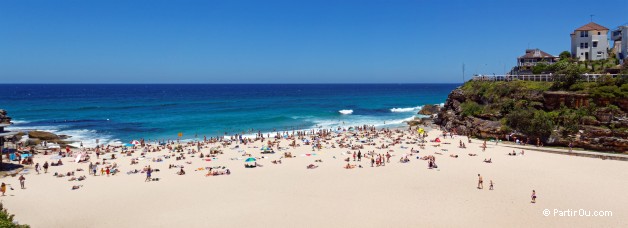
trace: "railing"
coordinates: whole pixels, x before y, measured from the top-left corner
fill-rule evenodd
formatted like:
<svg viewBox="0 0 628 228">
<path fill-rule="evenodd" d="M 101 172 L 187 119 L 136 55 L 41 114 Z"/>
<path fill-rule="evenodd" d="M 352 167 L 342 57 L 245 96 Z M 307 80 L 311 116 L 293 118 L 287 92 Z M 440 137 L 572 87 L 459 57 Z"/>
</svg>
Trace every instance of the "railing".
<svg viewBox="0 0 628 228">
<path fill-rule="evenodd" d="M 561 75 L 555 74 L 532 74 L 528 75 L 479 75 L 473 76 L 472 81 L 511 81 L 515 80 L 534 81 L 543 81 L 550 82 L 554 81 L 559 80 Z M 603 76 L 609 76 L 613 78 L 620 76 L 623 77 L 628 77 L 628 75 L 614 74 L 582 74 L 580 81 L 595 82 Z"/>
</svg>

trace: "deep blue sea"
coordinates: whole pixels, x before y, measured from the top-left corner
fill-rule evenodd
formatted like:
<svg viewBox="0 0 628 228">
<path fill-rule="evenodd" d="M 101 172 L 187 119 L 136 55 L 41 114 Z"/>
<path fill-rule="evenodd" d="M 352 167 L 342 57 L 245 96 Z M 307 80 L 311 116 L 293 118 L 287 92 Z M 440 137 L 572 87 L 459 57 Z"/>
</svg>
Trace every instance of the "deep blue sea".
<svg viewBox="0 0 628 228">
<path fill-rule="evenodd" d="M 11 129 L 40 129 L 73 136 L 73 140 L 82 141 L 87 145 L 94 145 L 98 138 L 100 143 L 127 142 L 134 139 L 176 139 L 179 132 L 183 133 L 182 139 L 189 139 L 216 136 L 225 134 L 267 132 L 298 129 L 328 128 L 341 126 L 374 125 L 379 127 L 400 126 L 403 121 L 414 117 L 422 105 L 444 103 L 448 94 L 459 84 L 198 84 L 153 84 L 147 85 L 133 84 L 89 85 L 73 84 L 68 85 L 58 84 L 49 85 L 39 84 L 0 84 L 0 109 L 5 109 L 13 119 L 14 125 Z"/>
</svg>

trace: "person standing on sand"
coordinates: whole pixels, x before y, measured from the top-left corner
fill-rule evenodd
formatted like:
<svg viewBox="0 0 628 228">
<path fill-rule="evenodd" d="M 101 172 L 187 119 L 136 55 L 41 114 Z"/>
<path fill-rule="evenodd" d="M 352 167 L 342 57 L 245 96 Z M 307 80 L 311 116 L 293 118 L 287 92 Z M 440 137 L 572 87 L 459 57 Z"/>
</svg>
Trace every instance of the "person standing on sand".
<svg viewBox="0 0 628 228">
<path fill-rule="evenodd" d="M 5 196 L 6 189 L 6 185 L 3 181 L 2 184 L 0 186 L 0 191 L 2 194 L 2 196 Z"/>
<path fill-rule="evenodd" d="M 108 166 L 106 169 L 107 178 L 108 176 L 109 178 L 110 172 L 110 170 Z"/>
<path fill-rule="evenodd" d="M 356 156 L 357 158 L 356 152 L 353 152 L 353 155 L 352 155 L 354 163 L 356 160 Z"/>
<path fill-rule="evenodd" d="M 47 160 L 43 165 L 43 167 L 46 174 L 48 170 L 48 168 L 49 166 Z"/>
<path fill-rule="evenodd" d="M 40 174 L 39 165 L 39 163 L 36 163 L 35 168 L 35 172 L 36 170 L 37 174 Z"/>
<path fill-rule="evenodd" d="M 25 189 L 25 177 L 22 175 L 20 175 L 19 179 L 21 187 L 21 189 Z"/>
<path fill-rule="evenodd" d="M 535 190 L 532 191 L 531 200 L 532 198 L 531 203 L 536 203 L 536 194 Z"/>
<path fill-rule="evenodd" d="M 371 167 L 374 167 L 375 160 L 374 157 L 371 157 Z"/>
<path fill-rule="evenodd" d="M 569 152 L 572 152 L 573 144 L 573 142 L 570 142 L 569 145 Z"/>
<path fill-rule="evenodd" d="M 478 175 L 478 186 L 477 188 L 479 189 L 483 189 L 483 179 L 481 175 L 479 173 Z"/>
<path fill-rule="evenodd" d="M 151 166 L 149 166 L 146 173 L 146 177 L 145 182 L 150 182 L 151 180 L 151 175 L 152 171 L 150 167 Z"/>
<path fill-rule="evenodd" d="M 360 160 L 361 162 L 361 158 L 362 156 L 361 151 L 358 151 L 357 157 L 359 162 Z"/>
<path fill-rule="evenodd" d="M 92 168 L 93 175 L 96 176 L 97 174 L 97 166 L 95 163 Z"/>
<path fill-rule="evenodd" d="M 493 182 L 494 181 L 490 180 L 489 190 L 493 190 Z"/>
</svg>

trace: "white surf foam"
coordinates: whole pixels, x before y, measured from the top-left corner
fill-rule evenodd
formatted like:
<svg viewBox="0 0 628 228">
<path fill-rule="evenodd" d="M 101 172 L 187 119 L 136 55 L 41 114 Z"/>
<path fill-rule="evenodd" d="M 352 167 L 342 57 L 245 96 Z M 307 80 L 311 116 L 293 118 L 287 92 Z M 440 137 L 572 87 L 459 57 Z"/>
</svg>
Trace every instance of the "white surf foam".
<svg viewBox="0 0 628 228">
<path fill-rule="evenodd" d="M 421 106 L 415 106 L 417 107 L 400 108 L 393 108 L 389 110 L 392 112 L 415 112 L 421 109 L 423 107 Z"/>
<path fill-rule="evenodd" d="M 18 125 L 30 123 L 30 121 L 22 120 L 11 120 L 11 121 L 14 125 Z"/>
<path fill-rule="evenodd" d="M 344 115 L 349 115 L 353 113 L 353 110 L 341 110 L 338 112 Z"/>
<path fill-rule="evenodd" d="M 84 147 L 96 147 L 96 139 L 98 139 L 100 145 L 106 145 L 112 143 L 117 143 L 121 142 L 117 139 L 113 138 L 113 136 L 99 133 L 95 130 L 81 129 L 65 129 L 68 127 L 66 125 L 46 126 L 28 126 L 23 127 L 14 125 L 6 129 L 12 131 L 21 131 L 25 132 L 32 131 L 36 130 L 49 132 L 53 133 L 57 135 L 63 135 L 72 136 L 65 140 L 71 141 L 70 145 L 77 147 L 80 147 L 81 141 Z"/>
</svg>

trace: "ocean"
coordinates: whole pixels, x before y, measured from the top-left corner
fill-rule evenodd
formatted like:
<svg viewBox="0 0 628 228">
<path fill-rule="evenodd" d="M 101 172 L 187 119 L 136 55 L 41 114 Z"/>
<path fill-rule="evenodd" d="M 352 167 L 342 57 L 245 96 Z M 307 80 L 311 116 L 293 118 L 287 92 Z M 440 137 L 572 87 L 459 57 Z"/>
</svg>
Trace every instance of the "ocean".
<svg viewBox="0 0 628 228">
<path fill-rule="evenodd" d="M 208 138 L 226 134 L 267 132 L 300 129 L 332 128 L 342 126 L 374 125 L 378 127 L 389 127 L 404 126 L 403 122 L 416 116 L 422 105 L 444 103 L 449 92 L 460 84 L 0 84 L 0 109 L 6 109 L 14 124 L 9 130 L 44 130 L 71 136 L 71 140 L 82 142 L 86 145 L 95 145 L 98 138 L 100 144 L 123 143 L 142 138 L 147 140 L 164 139 L 177 139 L 180 132 L 183 140 Z"/>
</svg>

